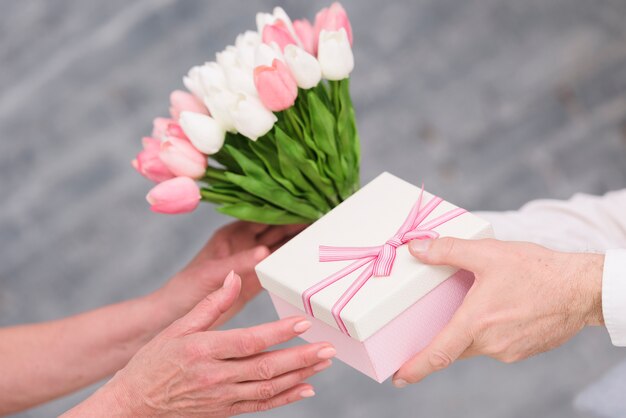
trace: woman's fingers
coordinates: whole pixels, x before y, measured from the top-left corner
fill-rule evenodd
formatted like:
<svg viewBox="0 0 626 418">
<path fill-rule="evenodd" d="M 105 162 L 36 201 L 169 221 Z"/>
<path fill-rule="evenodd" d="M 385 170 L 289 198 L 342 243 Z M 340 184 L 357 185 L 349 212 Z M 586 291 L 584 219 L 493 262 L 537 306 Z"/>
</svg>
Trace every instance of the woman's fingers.
<svg viewBox="0 0 626 418">
<path fill-rule="evenodd" d="M 274 226 L 267 229 L 257 236 L 257 244 L 266 246 L 272 248 L 277 244 L 282 242 L 290 238 L 305 229 L 306 225 L 288 225 L 284 226 Z"/>
<path fill-rule="evenodd" d="M 308 384 L 300 384 L 269 399 L 241 401 L 234 403 L 231 407 L 231 414 L 236 415 L 240 414 L 265 411 L 296 402 L 302 399 L 311 397 L 315 395 L 315 393 L 312 386 Z"/>
<path fill-rule="evenodd" d="M 219 319 L 221 315 L 232 307 L 239 295 L 241 288 L 241 279 L 237 274 L 232 271 L 226 276 L 221 288 L 211 293 L 204 298 L 188 313 L 174 322 L 167 328 L 163 331 L 164 335 L 173 336 L 181 336 L 204 331 L 208 329 Z"/>
<path fill-rule="evenodd" d="M 236 329 L 217 332 L 211 335 L 211 348 L 214 358 L 221 359 L 247 357 L 257 354 L 273 346 L 286 342 L 308 330 L 312 324 L 303 317 L 292 317 L 244 329 Z"/>
<path fill-rule="evenodd" d="M 239 382 L 249 381 L 268 380 L 284 374 L 316 365 L 335 356 L 337 351 L 328 343 L 316 343 L 263 353 L 231 363 L 237 368 L 236 375 Z"/>
<path fill-rule="evenodd" d="M 292 371 L 268 380 L 254 381 L 239 383 L 235 385 L 236 395 L 238 399 L 253 400 L 260 400 L 272 398 L 282 393 L 303 382 L 303 381 L 329 367 L 333 363 L 329 359 L 318 363 L 316 365 Z"/>
</svg>

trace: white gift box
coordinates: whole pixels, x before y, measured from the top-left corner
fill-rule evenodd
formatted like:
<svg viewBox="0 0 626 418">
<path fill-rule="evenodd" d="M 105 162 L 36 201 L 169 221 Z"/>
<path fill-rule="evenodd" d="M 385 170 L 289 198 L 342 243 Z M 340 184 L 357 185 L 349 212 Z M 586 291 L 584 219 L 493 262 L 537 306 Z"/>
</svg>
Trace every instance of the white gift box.
<svg viewBox="0 0 626 418">
<path fill-rule="evenodd" d="M 333 307 L 359 275 L 359 270 L 347 275 L 310 297 L 313 327 L 302 336 L 309 341 L 325 340 L 334 343 L 338 349 L 337 357 L 379 381 L 384 380 L 412 355 L 424 347 L 449 319 L 471 284 L 473 277 L 448 266 L 426 266 L 411 256 L 406 245 L 399 245 L 390 275 L 386 277 L 372 277 L 358 290 L 341 311 L 340 319 L 346 327 L 343 332 L 332 312 Z M 256 270 L 263 287 L 269 291 L 280 315 L 304 314 L 306 310 L 302 295 L 305 291 L 353 262 L 349 261 L 319 262 L 319 246 L 324 245 L 342 247 L 367 247 L 380 246 L 392 238 L 420 197 L 419 188 L 388 173 L 383 173 L 290 241 L 258 265 Z M 471 239 L 492 237 L 492 229 L 488 222 L 470 213 L 465 212 L 431 229 L 439 235 Z M 462 212 L 458 207 L 446 201 L 441 201 L 423 221 L 421 225 L 452 211 Z M 435 197 L 424 190 L 421 207 L 425 207 Z M 450 284 L 442 285 L 450 277 Z"/>
</svg>

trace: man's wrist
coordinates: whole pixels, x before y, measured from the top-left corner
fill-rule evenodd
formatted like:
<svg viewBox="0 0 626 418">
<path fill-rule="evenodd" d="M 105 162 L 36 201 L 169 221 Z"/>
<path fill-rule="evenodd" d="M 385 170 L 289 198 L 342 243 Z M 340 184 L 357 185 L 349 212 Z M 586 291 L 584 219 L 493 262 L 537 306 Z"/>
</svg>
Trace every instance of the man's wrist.
<svg viewBox="0 0 626 418">
<path fill-rule="evenodd" d="M 580 273 L 578 276 L 581 283 L 581 297 L 586 300 L 587 312 L 585 320 L 585 324 L 589 326 L 597 326 L 604 325 L 604 320 L 602 308 L 602 281 L 604 258 L 604 254 L 596 254 L 588 253 L 586 254 L 580 254 L 581 262 L 579 265 Z"/>
</svg>

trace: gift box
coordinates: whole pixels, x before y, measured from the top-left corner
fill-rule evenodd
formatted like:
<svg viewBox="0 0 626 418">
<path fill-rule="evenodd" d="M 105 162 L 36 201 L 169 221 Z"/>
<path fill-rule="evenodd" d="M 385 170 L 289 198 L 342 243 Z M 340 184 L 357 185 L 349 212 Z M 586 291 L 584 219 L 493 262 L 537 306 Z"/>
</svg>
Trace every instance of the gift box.
<svg viewBox="0 0 626 418">
<path fill-rule="evenodd" d="M 410 255 L 406 244 L 409 240 L 447 236 L 469 239 L 487 238 L 493 235 L 491 225 L 486 221 L 389 173 L 383 173 L 291 240 L 257 266 L 256 270 L 262 286 L 268 291 L 279 316 L 307 315 L 314 325 L 301 337 L 310 342 L 329 341 L 337 348 L 337 358 L 379 382 L 386 380 L 406 361 L 426 346 L 451 318 L 473 282 L 473 274 L 448 266 L 426 266 Z"/>
</svg>

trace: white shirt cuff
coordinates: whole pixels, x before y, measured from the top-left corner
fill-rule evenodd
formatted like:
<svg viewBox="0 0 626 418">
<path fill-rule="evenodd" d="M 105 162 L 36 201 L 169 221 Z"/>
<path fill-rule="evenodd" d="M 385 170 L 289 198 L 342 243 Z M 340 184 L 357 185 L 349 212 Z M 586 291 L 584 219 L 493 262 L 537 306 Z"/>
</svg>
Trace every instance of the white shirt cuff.
<svg viewBox="0 0 626 418">
<path fill-rule="evenodd" d="M 602 284 L 602 306 L 605 324 L 614 346 L 626 346 L 626 249 L 607 250 L 605 257 Z"/>
</svg>

